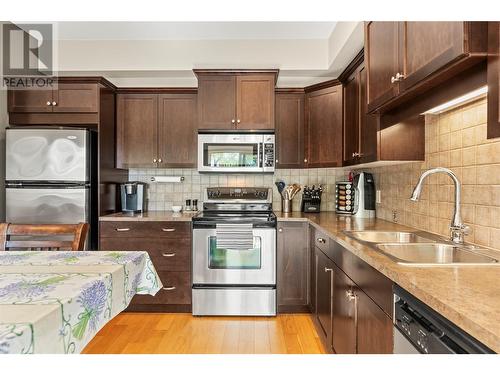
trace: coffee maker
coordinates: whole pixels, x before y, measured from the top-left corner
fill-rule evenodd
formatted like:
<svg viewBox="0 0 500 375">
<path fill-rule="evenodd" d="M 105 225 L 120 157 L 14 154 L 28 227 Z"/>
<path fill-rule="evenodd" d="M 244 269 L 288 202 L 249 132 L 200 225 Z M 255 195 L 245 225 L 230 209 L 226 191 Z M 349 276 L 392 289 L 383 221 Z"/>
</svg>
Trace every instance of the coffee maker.
<svg viewBox="0 0 500 375">
<path fill-rule="evenodd" d="M 121 206 L 123 212 L 134 212 L 134 213 L 146 211 L 146 183 L 131 181 L 121 184 Z"/>
<path fill-rule="evenodd" d="M 372 173 L 361 172 L 353 177 L 353 186 L 355 191 L 354 198 L 354 208 L 352 213 L 354 217 L 365 218 L 375 218 L 375 196 L 376 196 L 374 179 Z"/>
</svg>

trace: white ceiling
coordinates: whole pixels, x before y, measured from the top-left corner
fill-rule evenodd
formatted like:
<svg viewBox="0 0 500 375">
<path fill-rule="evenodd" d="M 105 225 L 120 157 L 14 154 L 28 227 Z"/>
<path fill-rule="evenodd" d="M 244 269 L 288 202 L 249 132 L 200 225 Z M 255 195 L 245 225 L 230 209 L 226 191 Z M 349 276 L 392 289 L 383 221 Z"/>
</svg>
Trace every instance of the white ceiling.
<svg viewBox="0 0 500 375">
<path fill-rule="evenodd" d="M 58 22 L 57 39 L 62 40 L 227 40 L 272 39 L 276 40 L 289 39 L 328 39 L 335 27 L 336 22 Z"/>
</svg>

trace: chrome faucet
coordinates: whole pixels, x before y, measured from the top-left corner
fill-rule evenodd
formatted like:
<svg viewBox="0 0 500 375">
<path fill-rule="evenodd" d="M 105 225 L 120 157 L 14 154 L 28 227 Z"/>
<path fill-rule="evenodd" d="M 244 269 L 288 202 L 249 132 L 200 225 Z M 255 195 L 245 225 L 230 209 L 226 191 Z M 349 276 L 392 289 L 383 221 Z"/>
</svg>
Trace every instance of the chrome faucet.
<svg viewBox="0 0 500 375">
<path fill-rule="evenodd" d="M 450 227 L 450 238 L 452 242 L 459 244 L 464 244 L 464 237 L 470 233 L 470 228 L 462 222 L 460 210 L 461 196 L 461 186 L 460 182 L 456 176 L 451 170 L 442 167 L 438 167 L 426 171 L 421 175 L 419 180 L 413 191 L 411 198 L 412 201 L 418 201 L 423 187 L 423 182 L 427 176 L 437 173 L 444 173 L 450 176 L 454 182 L 455 190 L 454 199 L 455 197 L 454 211 Z"/>
</svg>

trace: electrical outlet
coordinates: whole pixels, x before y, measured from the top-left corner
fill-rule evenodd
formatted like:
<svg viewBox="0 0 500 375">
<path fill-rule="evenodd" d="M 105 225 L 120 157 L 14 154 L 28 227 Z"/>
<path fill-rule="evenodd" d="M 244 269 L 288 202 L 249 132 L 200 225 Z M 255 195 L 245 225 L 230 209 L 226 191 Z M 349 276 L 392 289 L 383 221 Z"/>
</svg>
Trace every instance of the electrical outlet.
<svg viewBox="0 0 500 375">
<path fill-rule="evenodd" d="M 393 222 L 398 222 L 398 212 L 397 210 L 393 210 L 392 212 L 392 216 Z"/>
<path fill-rule="evenodd" d="M 376 190 L 376 202 L 377 204 L 381 204 L 382 203 L 381 198 L 381 190 Z"/>
</svg>

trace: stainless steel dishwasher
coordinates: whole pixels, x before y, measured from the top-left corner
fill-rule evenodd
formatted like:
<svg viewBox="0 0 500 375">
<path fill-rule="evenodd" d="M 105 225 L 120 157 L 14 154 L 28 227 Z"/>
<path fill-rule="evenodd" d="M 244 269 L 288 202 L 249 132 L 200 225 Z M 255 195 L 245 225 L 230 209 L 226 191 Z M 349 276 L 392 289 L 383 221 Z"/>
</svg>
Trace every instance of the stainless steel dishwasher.
<svg viewBox="0 0 500 375">
<path fill-rule="evenodd" d="M 420 353 L 427 354 L 479 354 L 494 353 L 493 351 L 432 309 L 400 287 L 395 285 L 393 289 L 394 293 L 394 312 L 393 316 L 394 328 L 394 354 L 416 354 Z"/>
</svg>

